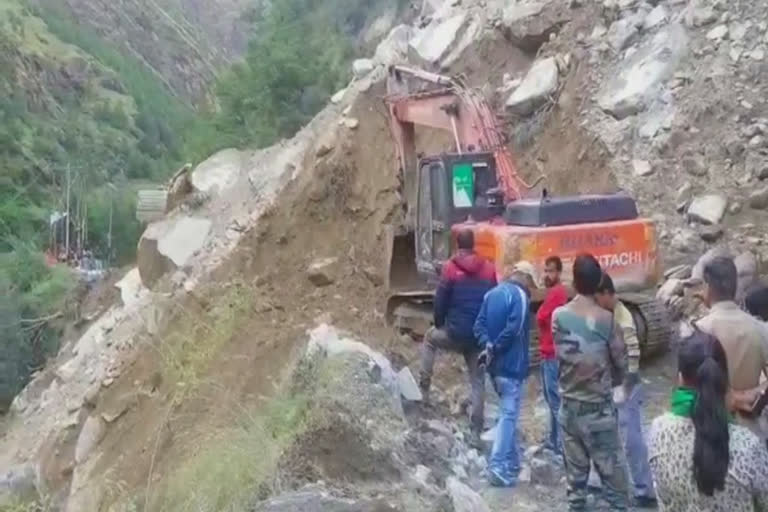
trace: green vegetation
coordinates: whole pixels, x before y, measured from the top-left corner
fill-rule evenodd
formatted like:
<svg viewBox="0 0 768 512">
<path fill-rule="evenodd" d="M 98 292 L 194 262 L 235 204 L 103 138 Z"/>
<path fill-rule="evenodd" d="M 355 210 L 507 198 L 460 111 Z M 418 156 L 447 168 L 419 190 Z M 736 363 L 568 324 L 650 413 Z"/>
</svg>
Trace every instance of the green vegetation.
<svg viewBox="0 0 768 512">
<path fill-rule="evenodd" d="M 367 22 L 392 4 L 383 0 L 280 0 L 264 13 L 254 13 L 255 35 L 250 44 L 244 61 L 235 65 L 221 79 L 217 88 L 220 109 L 198 133 L 189 135 L 199 141 L 208 141 L 201 146 L 207 151 L 224 146 L 266 146 L 284 137 L 290 137 L 312 118 L 327 102 L 330 96 L 348 83 L 350 76 L 350 63 L 354 55 L 356 38 Z M 401 7 L 407 2 L 399 0 L 395 3 Z"/>
<path fill-rule="evenodd" d="M 181 393 L 189 393 L 195 391 L 201 384 L 200 380 L 209 364 L 222 348 L 249 317 L 248 312 L 252 309 L 253 297 L 248 288 L 238 282 L 223 293 L 212 308 L 202 314 L 188 310 L 180 305 L 176 312 L 176 324 L 178 328 L 170 332 L 156 347 L 161 357 L 164 377 L 178 385 Z"/>
<path fill-rule="evenodd" d="M 308 405 L 304 390 L 286 391 L 258 408 L 258 412 L 250 408 L 239 408 L 230 413 L 234 418 L 232 426 L 204 437 L 196 443 L 203 448 L 182 463 L 181 467 L 166 479 L 162 487 L 146 490 L 150 497 L 134 498 L 133 503 L 148 501 L 148 510 L 170 512 L 194 510 L 202 512 L 239 511 L 246 510 L 254 495 L 254 490 L 264 486 L 269 487 L 282 451 L 301 432 Z M 208 385 L 204 380 L 211 362 L 220 355 L 223 348 L 242 328 L 253 308 L 253 290 L 241 283 L 234 282 L 219 296 L 209 311 L 198 313 L 178 307 L 171 329 L 156 346 L 162 362 L 163 380 L 175 385 L 173 405 L 199 393 Z"/>
<path fill-rule="evenodd" d="M 50 320 L 63 315 L 66 299 L 74 286 L 74 280 L 69 270 L 64 267 L 49 268 L 38 250 L 33 244 L 16 239 L 10 241 L 12 250 L 0 254 L 0 325 L 4 331 L 0 348 L 0 411 L 7 407 L 34 370 L 42 366 L 47 356 L 57 348 L 58 339 L 57 333 L 51 326 Z"/>
<path fill-rule="evenodd" d="M 272 486 L 281 454 L 303 430 L 309 403 L 303 396 L 293 396 L 283 395 L 258 408 L 258 412 L 249 410 L 241 412 L 235 426 L 217 434 L 213 438 L 201 440 L 202 450 L 186 460 L 179 470 L 172 475 L 151 510 L 166 512 L 183 512 L 191 510 L 202 512 L 238 512 L 247 509 L 259 492 L 268 495 L 272 492 Z"/>
</svg>

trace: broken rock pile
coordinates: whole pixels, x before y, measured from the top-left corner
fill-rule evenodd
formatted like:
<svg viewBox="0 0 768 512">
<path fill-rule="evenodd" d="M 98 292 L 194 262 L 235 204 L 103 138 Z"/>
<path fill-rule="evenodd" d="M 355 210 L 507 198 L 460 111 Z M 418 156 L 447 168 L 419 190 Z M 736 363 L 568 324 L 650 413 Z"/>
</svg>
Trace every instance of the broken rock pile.
<svg viewBox="0 0 768 512">
<path fill-rule="evenodd" d="M 706 308 L 703 302 L 703 275 L 704 267 L 716 257 L 726 257 L 733 258 L 738 273 L 737 302 L 742 302 L 750 287 L 759 282 L 760 261 L 754 252 L 749 251 L 734 255 L 734 251 L 725 246 L 718 246 L 709 250 L 701 256 L 694 266 L 683 264 L 669 268 L 665 273 L 665 281 L 657 291 L 657 298 L 669 307 L 670 311 L 679 319 L 693 319 L 703 316 L 706 312 Z"/>
</svg>

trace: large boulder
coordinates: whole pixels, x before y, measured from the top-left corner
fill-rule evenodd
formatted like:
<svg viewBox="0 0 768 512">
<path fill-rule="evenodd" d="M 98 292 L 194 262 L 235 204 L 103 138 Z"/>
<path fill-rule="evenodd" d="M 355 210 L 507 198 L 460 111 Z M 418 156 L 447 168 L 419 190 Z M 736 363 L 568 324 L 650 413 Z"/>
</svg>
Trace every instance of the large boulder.
<svg viewBox="0 0 768 512">
<path fill-rule="evenodd" d="M 719 223 L 722 219 L 725 213 L 727 205 L 727 200 L 722 196 L 714 194 L 699 196 L 694 199 L 688 209 L 687 215 L 691 220 L 709 225 L 714 225 Z"/>
<path fill-rule="evenodd" d="M 768 208 L 768 187 L 761 187 L 751 192 L 749 196 L 749 203 L 750 207 L 754 209 L 758 209 L 762 210 Z"/>
<path fill-rule="evenodd" d="M 137 256 L 139 273 L 144 286 L 151 289 L 163 275 L 186 264 L 191 257 L 202 247 L 207 238 L 213 224 L 209 219 L 184 216 L 178 216 L 162 220 L 149 225 L 139 241 Z"/>
<path fill-rule="evenodd" d="M 364 77 L 370 73 L 374 69 L 375 65 L 373 60 L 364 58 L 362 59 L 357 59 L 353 62 L 352 66 L 354 78 L 360 79 Z"/>
<path fill-rule="evenodd" d="M 419 58 L 427 63 L 432 64 L 439 63 L 450 51 L 455 44 L 467 22 L 468 17 L 466 13 L 460 13 L 441 22 L 437 23 L 433 23 L 416 33 L 409 43 L 411 47 Z"/>
<path fill-rule="evenodd" d="M 701 27 L 715 22 L 718 18 L 718 12 L 711 6 L 705 4 L 707 4 L 706 0 L 691 0 L 689 3 L 688 8 L 685 14 L 685 20 L 687 25 L 693 27 Z"/>
<path fill-rule="evenodd" d="M 506 105 L 509 110 L 519 115 L 529 115 L 542 105 L 547 102 L 550 96 L 557 90 L 559 77 L 559 73 L 557 63 L 555 58 L 552 57 L 535 62 L 525 77 L 521 84 L 512 94 L 507 101 Z"/>
<path fill-rule="evenodd" d="M 618 119 L 622 119 L 640 112 L 656 99 L 663 82 L 673 74 L 679 62 L 687 52 L 689 39 L 684 27 L 677 22 L 666 27 L 654 36 L 651 42 L 642 47 L 628 59 L 623 60 L 614 77 L 602 89 L 598 97 L 598 104 L 606 112 Z"/>
<path fill-rule="evenodd" d="M 639 32 L 633 20 L 629 18 L 625 18 L 616 21 L 612 24 L 608 32 L 608 40 L 615 51 L 619 52 L 625 49 L 634 42 Z"/>
<path fill-rule="evenodd" d="M 315 260 L 307 267 L 307 279 L 313 284 L 318 287 L 323 287 L 328 286 L 334 283 L 338 277 L 340 264 L 339 259 L 335 257 L 331 257 Z"/>
<path fill-rule="evenodd" d="M 504 8 L 501 23 L 501 28 L 506 39 L 510 40 L 515 46 L 525 51 L 534 53 L 557 32 L 564 23 L 568 21 L 570 14 L 569 9 L 564 9 L 557 3 L 534 0 L 526 2 L 511 2 Z"/>
<path fill-rule="evenodd" d="M 137 302 L 145 288 L 142 284 L 138 268 L 133 268 L 119 281 L 114 286 L 120 290 L 122 303 L 126 306 L 129 306 Z"/>
<path fill-rule="evenodd" d="M 236 149 L 225 149 L 213 155 L 198 165 L 192 173 L 190 178 L 192 185 L 196 190 L 204 193 L 210 196 L 219 194 L 230 187 L 234 186 L 241 171 L 245 153 Z"/>
<path fill-rule="evenodd" d="M 312 358 L 320 354 L 326 357 L 340 356 L 346 354 L 360 354 L 366 356 L 378 368 L 376 372 L 384 386 L 399 400 L 400 396 L 400 383 L 398 374 L 394 370 L 389 360 L 382 354 L 374 350 L 366 344 L 345 336 L 333 327 L 326 324 L 321 324 L 310 332 L 310 339 L 307 349 L 307 355 Z"/>
</svg>

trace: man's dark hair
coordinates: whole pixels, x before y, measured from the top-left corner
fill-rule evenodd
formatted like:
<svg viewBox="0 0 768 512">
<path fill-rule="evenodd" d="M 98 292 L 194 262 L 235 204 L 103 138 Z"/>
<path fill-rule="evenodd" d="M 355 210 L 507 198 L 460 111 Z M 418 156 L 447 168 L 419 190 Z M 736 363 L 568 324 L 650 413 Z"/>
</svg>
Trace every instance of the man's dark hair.
<svg viewBox="0 0 768 512">
<path fill-rule="evenodd" d="M 457 235 L 457 243 L 458 249 L 469 250 L 474 250 L 474 232 L 469 229 L 462 229 Z"/>
<path fill-rule="evenodd" d="M 764 321 L 768 321 L 768 286 L 760 284 L 748 292 L 745 299 L 745 307 L 750 314 Z"/>
<path fill-rule="evenodd" d="M 616 291 L 613 281 L 609 274 L 607 272 L 603 272 L 600 282 L 597 289 L 597 293 L 607 293 L 611 295 L 615 295 Z"/>
<path fill-rule="evenodd" d="M 717 300 L 734 300 L 737 290 L 738 276 L 736 266 L 731 258 L 723 257 L 717 257 L 705 265 L 703 273 L 704 280 Z"/>
<path fill-rule="evenodd" d="M 561 258 L 558 256 L 551 256 L 547 258 L 545 262 L 545 266 L 547 266 L 554 265 L 555 267 L 558 272 L 562 272 L 563 268 L 563 264 Z"/>
<path fill-rule="evenodd" d="M 588 296 L 596 293 L 602 277 L 603 272 L 597 259 L 592 254 L 582 254 L 576 257 L 573 267 L 573 281 L 575 289 L 579 294 Z"/>
</svg>

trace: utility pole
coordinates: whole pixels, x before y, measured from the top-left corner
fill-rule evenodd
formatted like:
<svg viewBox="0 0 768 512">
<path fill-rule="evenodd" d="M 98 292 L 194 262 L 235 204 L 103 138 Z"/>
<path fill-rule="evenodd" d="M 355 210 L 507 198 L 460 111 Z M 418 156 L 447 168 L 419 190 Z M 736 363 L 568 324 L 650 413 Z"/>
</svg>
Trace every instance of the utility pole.
<svg viewBox="0 0 768 512">
<path fill-rule="evenodd" d="M 114 192 L 113 187 L 110 183 L 110 207 L 109 214 L 108 237 L 108 241 L 107 262 L 108 266 L 111 265 L 112 251 L 112 240 L 113 218 L 113 214 Z"/>
<path fill-rule="evenodd" d="M 70 260 L 69 259 L 70 249 L 70 223 L 71 219 L 70 214 L 70 197 L 71 175 L 71 170 L 69 162 L 67 165 L 66 177 L 67 181 L 66 190 L 66 212 L 65 235 L 65 239 L 66 261 Z"/>
</svg>

